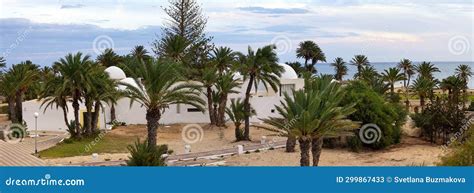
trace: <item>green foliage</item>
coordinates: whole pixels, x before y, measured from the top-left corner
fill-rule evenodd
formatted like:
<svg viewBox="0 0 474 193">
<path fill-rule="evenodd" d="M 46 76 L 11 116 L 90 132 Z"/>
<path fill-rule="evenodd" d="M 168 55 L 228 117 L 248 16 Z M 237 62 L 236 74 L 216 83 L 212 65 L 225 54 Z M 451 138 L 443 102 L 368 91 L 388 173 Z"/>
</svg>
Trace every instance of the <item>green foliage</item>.
<svg viewBox="0 0 474 193">
<path fill-rule="evenodd" d="M 470 134 L 468 131 L 468 134 L 469 138 L 461 144 L 454 145 L 451 149 L 453 151 L 441 159 L 443 161 L 438 165 L 443 166 L 474 166 L 474 133 L 471 128 Z"/>
<path fill-rule="evenodd" d="M 343 103 L 347 104 L 352 103 L 356 104 L 354 108 L 358 110 L 349 117 L 353 121 L 361 122 L 362 125 L 370 123 L 378 125 L 382 131 L 382 137 L 380 141 L 370 146 L 377 149 L 386 147 L 400 142 L 401 132 L 401 128 L 405 122 L 407 113 L 404 107 L 397 103 L 392 103 L 386 102 L 383 96 L 372 89 L 365 83 L 360 81 L 354 81 L 346 87 L 347 93 Z"/>
<path fill-rule="evenodd" d="M 363 145 L 361 141 L 358 137 L 354 136 L 355 137 L 350 137 L 347 142 L 348 147 L 352 150 L 350 151 L 356 152 L 360 152 L 362 150 L 363 146 Z"/>
<path fill-rule="evenodd" d="M 168 145 L 151 146 L 145 141 L 144 143 L 140 142 L 140 140 L 137 140 L 134 145 L 129 145 L 128 147 L 128 151 L 129 149 L 131 155 L 128 160 L 127 163 L 128 166 L 166 166 L 165 158 L 161 156 L 169 151 L 168 150 Z"/>
</svg>

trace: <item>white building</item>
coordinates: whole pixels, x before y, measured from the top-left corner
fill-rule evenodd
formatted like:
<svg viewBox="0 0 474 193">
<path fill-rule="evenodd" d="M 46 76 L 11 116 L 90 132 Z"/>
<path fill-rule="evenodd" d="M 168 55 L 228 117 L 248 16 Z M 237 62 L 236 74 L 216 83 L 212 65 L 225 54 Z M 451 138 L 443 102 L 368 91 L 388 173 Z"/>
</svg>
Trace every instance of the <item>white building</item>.
<svg viewBox="0 0 474 193">
<path fill-rule="evenodd" d="M 274 106 L 280 104 L 284 92 L 292 92 L 292 90 L 298 90 L 303 88 L 304 84 L 304 79 L 299 79 L 293 68 L 285 64 L 280 64 L 285 70 L 280 79 L 280 88 L 277 92 L 270 88 L 268 92 L 263 86 L 259 86 L 256 92 L 252 90 L 252 97 L 250 101 L 252 106 L 255 110 L 257 115 L 251 118 L 251 122 L 260 122 L 260 118 L 266 118 L 270 116 L 278 116 Z M 23 103 L 23 117 L 30 129 L 35 125 L 34 112 L 39 112 L 38 123 L 38 130 L 66 131 L 67 128 L 64 121 L 62 109 L 51 108 L 45 109 L 41 106 L 41 101 L 32 100 Z M 160 122 L 162 124 L 187 123 L 208 123 L 209 119 L 208 112 L 202 112 L 192 106 L 181 104 L 176 105 L 172 105 L 164 112 Z M 138 103 L 133 104 L 130 108 L 130 98 L 122 98 L 115 106 L 117 120 L 129 124 L 146 124 L 145 114 L 147 110 Z M 111 79 L 132 84 L 136 84 L 132 78 L 127 78 L 125 74 L 120 68 L 114 66 L 106 69 Z M 105 124 L 110 122 L 110 107 L 105 104 L 105 109 L 101 109 L 98 128 L 105 129 L 109 127 Z M 245 97 L 245 92 L 248 82 L 244 82 L 239 90 L 239 94 L 230 94 L 229 99 Z M 72 104 L 69 104 L 68 119 L 70 120 L 74 119 Z M 83 123 L 83 115 L 86 111 L 85 106 L 81 103 L 80 116 L 80 122 Z M 237 73 L 234 77 L 242 79 L 242 77 Z M 125 86 L 119 86 L 119 89 L 125 89 Z M 203 99 L 206 96 L 202 95 Z"/>
</svg>

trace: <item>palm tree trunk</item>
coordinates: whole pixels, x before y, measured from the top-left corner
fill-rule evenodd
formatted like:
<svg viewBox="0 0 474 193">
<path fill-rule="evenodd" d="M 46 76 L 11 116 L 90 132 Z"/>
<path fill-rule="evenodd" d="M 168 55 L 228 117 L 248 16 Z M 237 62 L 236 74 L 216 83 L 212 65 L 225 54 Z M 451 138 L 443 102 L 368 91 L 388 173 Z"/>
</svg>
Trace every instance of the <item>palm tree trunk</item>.
<svg viewBox="0 0 474 193">
<path fill-rule="evenodd" d="M 421 110 L 423 111 L 424 110 L 425 102 L 425 97 L 424 96 L 420 96 L 420 102 Z"/>
<path fill-rule="evenodd" d="M 394 83 L 391 83 L 390 88 L 391 94 L 393 97 L 394 93 Z"/>
<path fill-rule="evenodd" d="M 161 117 L 161 113 L 159 109 L 149 109 L 146 114 L 147 126 L 148 134 L 147 138 L 148 144 L 150 147 L 155 147 L 157 143 L 157 129 L 159 125 L 159 121 Z"/>
<path fill-rule="evenodd" d="M 295 152 L 296 141 L 296 137 L 293 135 L 289 135 L 286 142 L 286 152 Z"/>
<path fill-rule="evenodd" d="M 255 75 L 251 74 L 249 79 L 248 88 L 247 86 L 244 102 L 245 119 L 244 136 L 244 140 L 249 140 L 250 142 L 250 113 L 251 109 L 250 104 L 250 93 L 253 86 L 254 76 Z"/>
<path fill-rule="evenodd" d="M 220 98 L 219 106 L 218 109 L 218 113 L 217 118 L 218 116 L 217 126 L 221 127 L 225 126 L 225 110 L 227 102 L 227 94 L 223 94 Z"/>
<path fill-rule="evenodd" d="M 76 91 L 74 96 L 72 105 L 73 107 L 74 113 L 75 125 L 76 133 L 78 138 L 82 138 L 82 132 L 79 120 L 79 107 L 80 109 L 79 102 L 79 95 L 78 91 Z"/>
<path fill-rule="evenodd" d="M 9 116 L 10 120 L 14 123 L 18 123 L 18 120 L 16 114 L 15 102 L 15 98 L 13 97 L 8 97 L 7 100 L 8 100 Z"/>
<path fill-rule="evenodd" d="M 85 102 L 86 104 L 86 116 L 82 118 L 84 118 L 84 122 L 85 128 L 84 127 L 85 133 L 88 137 L 89 136 L 93 133 L 91 131 L 92 127 L 92 108 L 93 102 L 89 99 L 86 98 Z"/>
<path fill-rule="evenodd" d="M 310 166 L 310 153 L 309 153 L 311 146 L 311 138 L 307 137 L 300 137 L 299 139 L 300 149 L 301 153 L 300 151 L 301 156 L 300 161 L 300 166 Z"/>
<path fill-rule="evenodd" d="M 97 132 L 97 127 L 100 111 L 100 101 L 96 101 L 94 105 L 94 113 L 92 119 L 91 129 L 91 133 L 93 133 L 93 134 Z"/>
<path fill-rule="evenodd" d="M 111 120 L 110 122 L 112 123 L 116 121 L 116 112 L 115 105 L 113 102 L 111 105 L 110 112 Z"/>
<path fill-rule="evenodd" d="M 236 141 L 241 141 L 243 140 L 243 136 L 241 132 L 240 125 L 242 124 L 238 123 L 234 123 L 235 127 L 235 135 Z"/>
<path fill-rule="evenodd" d="M 210 123 L 212 125 L 216 125 L 216 121 L 214 112 L 212 96 L 212 90 L 211 86 L 207 86 L 206 88 L 207 96 L 207 100 L 208 108 Z"/>
<path fill-rule="evenodd" d="M 23 95 L 21 91 L 17 91 L 15 99 L 16 103 L 15 109 L 16 107 L 16 113 L 17 123 L 18 123 L 22 124 L 23 122 L 23 110 L 22 105 L 23 99 Z"/>
<path fill-rule="evenodd" d="M 67 127 L 70 128 L 70 121 L 69 123 L 67 112 L 67 108 L 65 106 L 61 106 L 61 108 L 63 112 L 63 117 Z"/>
<path fill-rule="evenodd" d="M 318 166 L 319 164 L 320 156 L 322 151 L 323 141 L 323 137 L 312 138 L 312 148 L 311 150 L 312 152 L 313 166 Z"/>
</svg>

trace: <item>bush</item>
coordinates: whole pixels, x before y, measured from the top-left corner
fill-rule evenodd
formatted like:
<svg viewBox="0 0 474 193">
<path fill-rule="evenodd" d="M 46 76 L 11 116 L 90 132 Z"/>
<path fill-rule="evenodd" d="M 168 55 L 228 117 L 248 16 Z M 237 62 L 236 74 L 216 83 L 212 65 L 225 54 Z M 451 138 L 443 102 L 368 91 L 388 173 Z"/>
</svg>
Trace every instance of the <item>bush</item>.
<svg viewBox="0 0 474 193">
<path fill-rule="evenodd" d="M 150 146 L 148 145 L 147 141 L 141 142 L 137 140 L 134 145 L 129 145 L 128 147 L 128 151 L 129 149 L 131 155 L 128 160 L 127 163 L 128 166 L 166 166 L 165 158 L 161 156 L 169 151 L 168 150 L 168 145 Z"/>
<path fill-rule="evenodd" d="M 351 151 L 356 152 L 360 152 L 363 147 L 363 145 L 360 139 L 359 138 L 354 136 L 355 137 L 350 137 L 348 140 L 347 144 L 348 146 L 351 150 Z"/>
<path fill-rule="evenodd" d="M 474 133 L 471 127 L 471 133 L 470 131 L 469 137 L 464 143 L 455 145 L 452 148 L 452 152 L 447 155 L 446 156 L 441 158 L 441 163 L 438 165 L 443 166 L 474 166 Z"/>
<path fill-rule="evenodd" d="M 474 100 L 472 100 L 470 104 L 470 105 L 467 110 L 470 111 L 474 111 Z"/>
<path fill-rule="evenodd" d="M 8 110 L 8 106 L 6 104 L 5 106 L 1 106 L 0 109 L 0 114 L 9 114 Z"/>
<path fill-rule="evenodd" d="M 355 103 L 356 112 L 349 116 L 350 119 L 357 122 L 361 122 L 362 125 L 371 123 L 379 126 L 382 131 L 382 136 L 380 141 L 374 144 L 368 145 L 373 148 L 381 149 L 393 144 L 399 143 L 401 139 L 401 127 L 405 124 L 407 112 L 401 104 L 386 102 L 384 96 L 378 93 L 362 81 L 353 81 L 346 87 L 347 91 L 347 94 L 342 104 L 348 104 Z"/>
</svg>

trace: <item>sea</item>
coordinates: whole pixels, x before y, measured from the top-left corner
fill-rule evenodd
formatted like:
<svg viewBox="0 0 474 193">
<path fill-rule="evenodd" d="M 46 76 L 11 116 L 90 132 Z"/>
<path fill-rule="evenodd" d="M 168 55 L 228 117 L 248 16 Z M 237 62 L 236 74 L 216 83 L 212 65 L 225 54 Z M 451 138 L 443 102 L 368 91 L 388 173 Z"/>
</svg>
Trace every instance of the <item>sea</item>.
<svg viewBox="0 0 474 193">
<path fill-rule="evenodd" d="M 455 74 L 455 70 L 459 65 L 464 64 L 471 66 L 474 73 L 474 62 L 430 62 L 440 69 L 440 72 L 434 74 L 434 77 L 440 80 Z M 398 62 L 374 62 L 370 64 L 380 73 L 381 73 L 386 69 L 393 67 L 397 67 Z M 319 63 L 315 66 L 319 74 L 335 74 L 334 69 L 330 63 Z M 348 70 L 348 75 L 344 76 L 343 80 L 353 79 L 354 75 L 357 71 L 357 69 L 355 66 L 348 64 L 349 72 Z M 474 77 L 472 77 L 468 84 L 470 89 L 474 89 Z M 413 65 L 416 65 L 422 62 L 413 62 Z M 412 79 L 413 81 L 417 75 Z"/>
</svg>

